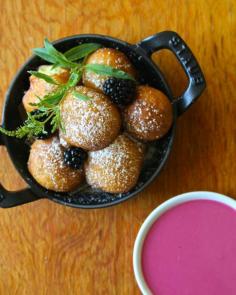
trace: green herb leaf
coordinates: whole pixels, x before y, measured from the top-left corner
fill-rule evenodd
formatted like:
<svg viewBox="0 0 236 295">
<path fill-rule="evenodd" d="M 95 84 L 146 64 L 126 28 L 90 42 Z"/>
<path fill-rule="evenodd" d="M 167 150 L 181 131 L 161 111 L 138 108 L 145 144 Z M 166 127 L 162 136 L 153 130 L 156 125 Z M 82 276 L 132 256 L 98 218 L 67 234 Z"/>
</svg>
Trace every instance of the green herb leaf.
<svg viewBox="0 0 236 295">
<path fill-rule="evenodd" d="M 43 59 L 49 62 L 65 68 L 74 68 L 78 66 L 77 64 L 70 61 L 60 52 L 46 39 L 45 38 L 44 44 L 45 48 L 37 48 L 33 50 L 34 53 L 39 56 Z"/>
<path fill-rule="evenodd" d="M 54 48 L 54 47 L 51 43 L 46 37 L 44 40 L 44 44 L 45 48 L 49 54 L 56 56 L 60 55 L 58 56 L 62 55 L 59 51 L 58 52 L 56 48 Z"/>
<path fill-rule="evenodd" d="M 33 53 L 38 56 L 44 60 L 46 60 L 46 61 L 54 64 L 55 62 L 56 64 L 56 61 L 54 57 L 47 53 L 47 49 L 46 51 L 45 48 L 35 48 L 34 50 L 33 48 Z"/>
<path fill-rule="evenodd" d="M 62 124 L 61 116 L 60 114 L 60 110 L 59 106 L 57 106 L 52 110 L 54 111 L 54 115 L 52 119 L 50 125 L 51 123 L 52 129 L 52 133 L 53 133 L 59 128 L 61 128 Z"/>
<path fill-rule="evenodd" d="M 46 95 L 41 99 L 42 98 L 37 98 L 40 100 L 39 103 L 33 105 L 36 106 L 41 110 L 44 111 L 46 107 L 46 109 L 51 108 L 58 105 L 63 98 L 64 96 L 69 90 L 70 89 L 76 86 L 80 80 L 82 76 L 82 75 L 81 71 L 73 71 L 71 74 L 67 83 L 59 85 L 58 89 L 57 90 Z"/>
<path fill-rule="evenodd" d="M 100 64 L 88 64 L 84 66 L 86 70 L 91 71 L 97 74 L 101 75 L 105 75 L 114 77 L 122 79 L 126 79 L 135 80 L 132 76 L 125 72 L 121 70 L 119 70 L 109 66 Z"/>
<path fill-rule="evenodd" d="M 60 66 L 60 65 L 56 63 L 52 65 L 52 70 L 53 70 Z"/>
<path fill-rule="evenodd" d="M 27 113 L 27 117 L 28 116 L 23 125 L 16 129 L 17 130 L 10 131 L 0 127 L 0 132 L 8 136 L 12 137 L 21 138 L 26 137 L 29 139 L 36 137 L 42 133 L 46 133 L 45 129 L 45 125 L 48 121 L 52 127 L 52 133 L 53 133 L 59 128 L 63 128 L 63 125 L 60 114 L 60 108 L 57 104 L 56 106 L 49 108 L 45 108 L 47 107 L 40 108 L 41 112 L 41 113 L 37 114 Z M 42 117 L 47 118 L 43 121 L 42 122 Z"/>
<path fill-rule="evenodd" d="M 71 61 L 75 61 L 81 59 L 85 57 L 94 51 L 101 47 L 101 45 L 100 44 L 92 43 L 85 43 L 72 48 L 64 53 L 64 55 L 67 59 Z"/>
<path fill-rule="evenodd" d="M 62 99 L 66 92 L 66 89 L 63 87 L 57 91 L 49 94 L 45 96 L 44 97 L 37 105 L 39 108 L 42 107 L 46 107 L 46 108 L 54 106 L 58 104 Z"/>
<path fill-rule="evenodd" d="M 73 91 L 72 95 L 76 98 L 81 100 L 86 101 L 91 100 L 91 98 L 87 96 L 76 91 Z"/>
<path fill-rule="evenodd" d="M 44 41 L 44 45 L 46 50 L 49 55 L 53 56 L 55 60 L 59 62 L 60 64 L 63 63 L 67 63 L 68 61 L 63 54 L 56 49 L 48 40 L 49 39 L 45 39 Z"/>
<path fill-rule="evenodd" d="M 48 54 L 54 57 L 56 61 L 57 64 L 62 66 L 63 67 L 68 68 L 72 68 L 77 67 L 77 64 L 70 61 L 60 52 L 47 40 L 49 39 L 45 39 L 44 41 L 45 49 L 47 50 Z"/>
<path fill-rule="evenodd" d="M 30 116 L 28 113 L 28 117 L 27 119 L 22 126 L 18 127 L 16 130 L 12 131 L 7 130 L 1 127 L 0 128 L 0 132 L 1 132 L 6 135 L 11 137 L 15 137 L 20 139 L 26 136 L 28 137 L 26 138 L 31 138 L 40 134 L 44 132 L 44 123 L 39 121 L 34 118 L 34 116 Z"/>
<path fill-rule="evenodd" d="M 28 73 L 37 77 L 44 80 L 48 83 L 56 85 L 59 85 L 52 77 L 43 73 L 36 71 L 28 71 Z"/>
<path fill-rule="evenodd" d="M 98 49 L 101 45 L 93 43 L 82 44 L 69 50 L 64 55 L 60 52 L 45 38 L 44 44 L 45 48 L 36 48 L 33 50 L 36 55 L 52 64 L 52 68 L 59 67 L 67 68 L 71 70 L 71 73 L 68 82 L 65 84 L 60 84 L 51 76 L 39 71 L 29 71 L 30 74 L 46 81 L 46 82 L 57 86 L 56 90 L 42 97 L 38 97 L 39 102 L 30 105 L 36 106 L 41 112 L 40 114 L 34 114 L 28 113 L 24 124 L 15 130 L 11 131 L 0 127 L 0 132 L 12 137 L 21 138 L 25 137 L 29 138 L 36 137 L 40 134 L 45 132 L 45 125 L 48 121 L 52 127 L 52 133 L 56 131 L 59 127 L 64 133 L 65 131 L 60 112 L 60 102 L 69 91 L 73 91 L 75 98 L 85 101 L 91 100 L 91 98 L 74 90 L 74 87 L 78 84 L 82 77 L 82 71 L 85 69 L 93 71 L 103 75 L 109 75 L 126 79 L 134 79 L 126 73 L 107 66 L 99 65 L 91 65 L 85 66 L 86 57 L 92 52 Z M 83 59 L 82 63 L 76 63 L 73 61 Z"/>
<path fill-rule="evenodd" d="M 71 88 L 71 87 L 75 87 L 81 79 L 82 77 L 82 72 L 80 71 L 75 71 L 77 72 L 72 72 L 67 83 L 66 82 L 66 87 Z"/>
</svg>

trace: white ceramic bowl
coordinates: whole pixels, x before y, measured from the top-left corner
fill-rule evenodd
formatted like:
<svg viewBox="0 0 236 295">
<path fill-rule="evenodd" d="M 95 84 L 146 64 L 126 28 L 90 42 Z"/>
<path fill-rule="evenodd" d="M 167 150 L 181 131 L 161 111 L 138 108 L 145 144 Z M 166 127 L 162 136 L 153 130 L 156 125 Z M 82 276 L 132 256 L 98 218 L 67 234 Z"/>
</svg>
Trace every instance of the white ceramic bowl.
<svg viewBox="0 0 236 295">
<path fill-rule="evenodd" d="M 133 265 L 135 277 L 142 294 L 147 295 L 152 295 L 152 293 L 148 287 L 143 276 L 141 264 L 141 256 L 143 243 L 148 232 L 153 223 L 164 213 L 170 209 L 182 203 L 193 200 L 197 200 L 201 199 L 217 201 L 225 204 L 231 207 L 236 210 L 236 201 L 224 195 L 212 192 L 204 191 L 198 191 L 194 192 L 191 192 L 179 195 L 172 198 L 166 201 L 159 206 L 151 212 L 142 225 L 139 231 L 135 242 L 133 254 Z"/>
</svg>

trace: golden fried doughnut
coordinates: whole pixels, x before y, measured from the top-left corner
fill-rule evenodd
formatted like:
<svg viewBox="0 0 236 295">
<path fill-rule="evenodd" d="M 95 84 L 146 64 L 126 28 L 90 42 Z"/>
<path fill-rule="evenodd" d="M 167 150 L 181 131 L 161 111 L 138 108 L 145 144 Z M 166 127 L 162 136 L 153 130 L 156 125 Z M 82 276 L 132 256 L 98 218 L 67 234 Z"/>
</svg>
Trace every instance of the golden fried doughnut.
<svg viewBox="0 0 236 295">
<path fill-rule="evenodd" d="M 78 170 L 70 168 L 64 164 L 63 159 L 63 148 L 60 143 L 57 137 L 53 137 L 45 140 L 36 140 L 31 147 L 30 154 L 28 162 L 28 168 L 31 174 L 38 183 L 47 189 L 52 190 L 58 192 L 67 192 L 75 190 L 82 182 L 84 179 L 84 172 L 82 168 Z"/>
<path fill-rule="evenodd" d="M 137 91 L 136 98 L 133 103 L 128 106 L 125 110 L 124 117 L 125 122 L 125 126 L 128 132 L 135 137 L 142 140 L 149 141 L 155 140 L 161 138 L 167 133 L 171 126 L 173 121 L 173 111 L 172 106 L 170 102 L 166 96 L 160 91 L 156 89 L 149 86 L 138 86 Z"/>
<path fill-rule="evenodd" d="M 72 92 L 68 94 L 62 102 L 60 107 L 61 111 L 61 116 L 65 131 L 62 135 L 63 139 L 70 145 L 82 148 L 86 150 L 99 150 L 109 145 L 119 134 L 121 123 L 120 113 L 114 104 L 104 95 L 98 92 L 93 89 L 82 86 L 75 87 L 77 92 L 90 98 L 91 99 L 85 101 L 75 97 Z"/>
<path fill-rule="evenodd" d="M 118 136 L 114 142 L 104 149 L 97 151 L 93 151 L 88 153 L 88 158 L 85 164 L 85 169 L 86 179 L 88 183 L 94 188 L 98 188 L 106 192 L 115 193 L 122 193 L 127 192 L 135 186 L 137 182 L 140 173 L 143 160 L 144 152 L 144 147 L 123 134 Z"/>
<path fill-rule="evenodd" d="M 115 49 L 109 48 L 101 48 L 96 51 L 89 56 L 86 62 L 86 64 L 101 64 L 113 67 L 114 68 L 121 70 L 131 75 L 131 76 L 135 77 L 135 70 L 133 66 L 125 54 Z M 107 76 L 101 75 L 99 75 L 93 72 L 89 71 L 85 71 L 83 75 L 83 84 L 86 86 L 102 91 L 102 88 L 103 84 L 107 78 Z"/>
<path fill-rule="evenodd" d="M 38 97 L 42 98 L 46 95 L 55 90 L 56 90 L 57 86 L 46 82 L 45 80 L 39 78 L 32 75 L 31 75 L 29 79 L 30 81 L 30 87 L 26 92 L 23 98 L 23 104 L 26 111 L 26 112 L 30 112 L 36 109 L 36 107 L 31 105 L 31 103 L 38 103 L 39 101 Z M 52 66 L 48 65 L 43 65 L 39 67 L 38 71 L 53 77 L 59 83 L 66 83 L 68 79 L 69 75 L 69 74 L 68 70 L 59 67 L 52 70 Z"/>
</svg>

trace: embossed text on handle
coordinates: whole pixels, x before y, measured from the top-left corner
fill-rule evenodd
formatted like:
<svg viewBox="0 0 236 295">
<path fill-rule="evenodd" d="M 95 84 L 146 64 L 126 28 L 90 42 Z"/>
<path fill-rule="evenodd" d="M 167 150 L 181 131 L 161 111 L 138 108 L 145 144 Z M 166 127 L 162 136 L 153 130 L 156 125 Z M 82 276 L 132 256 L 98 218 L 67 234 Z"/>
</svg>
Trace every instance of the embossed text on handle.
<svg viewBox="0 0 236 295">
<path fill-rule="evenodd" d="M 174 36 L 170 39 L 169 44 L 171 46 L 178 57 L 182 62 L 186 70 L 187 70 L 191 77 L 195 85 L 203 84 L 204 82 L 204 80 L 201 74 L 201 72 L 198 65 L 196 63 L 191 53 L 184 43 L 183 43 L 181 39 L 176 36 Z"/>
</svg>

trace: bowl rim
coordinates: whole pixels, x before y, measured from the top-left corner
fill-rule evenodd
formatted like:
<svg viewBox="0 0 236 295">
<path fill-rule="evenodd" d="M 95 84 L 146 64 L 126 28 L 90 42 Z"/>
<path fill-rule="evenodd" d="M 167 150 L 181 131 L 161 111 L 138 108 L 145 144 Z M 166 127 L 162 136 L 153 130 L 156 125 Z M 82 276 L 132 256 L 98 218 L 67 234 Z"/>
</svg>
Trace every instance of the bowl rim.
<svg viewBox="0 0 236 295">
<path fill-rule="evenodd" d="M 161 163 L 157 168 L 150 178 L 140 187 L 135 190 L 128 195 L 108 203 L 101 204 L 83 205 L 70 203 L 59 198 L 54 196 L 48 195 L 52 193 L 46 193 L 46 189 L 44 197 L 45 197 L 55 202 L 72 207 L 88 209 L 103 208 L 112 206 L 123 202 L 137 195 L 147 187 L 158 175 L 162 169 L 167 160 L 172 149 L 176 126 L 177 114 L 175 104 L 172 104 L 174 118 L 172 127 L 170 131 L 171 135 L 167 149 Z M 144 57 L 146 61 L 151 68 L 155 70 L 155 74 L 158 75 L 160 79 L 164 86 L 167 95 L 171 102 L 173 99 L 173 94 L 170 87 L 167 82 L 163 74 L 159 68 L 148 55 L 147 56 L 143 50 L 140 51 L 140 48 L 138 44 L 131 44 L 125 41 L 110 36 L 97 34 L 79 34 L 75 35 L 64 37 L 51 42 L 55 45 L 59 45 L 64 42 L 72 40 L 89 39 L 96 38 L 102 42 L 102 38 L 105 41 L 113 42 L 129 49 Z M 17 72 L 12 79 L 7 91 L 6 90 L 5 99 L 3 104 L 2 119 L 2 123 L 4 127 L 7 115 L 7 107 L 9 103 L 9 99 L 11 92 L 15 85 L 18 79 L 28 65 L 33 62 L 36 57 L 35 55 L 31 55 L 20 67 Z M 16 169 L 24 180 L 26 181 L 30 188 L 37 196 L 42 197 L 41 194 L 42 194 L 40 185 L 36 184 L 32 181 L 28 180 L 24 172 L 15 161 L 10 142 L 4 135 L 3 140 L 6 147 L 11 160 L 14 165 Z"/>
<path fill-rule="evenodd" d="M 138 233 L 134 244 L 133 255 L 133 265 L 134 275 L 139 288 L 144 295 L 151 295 L 153 294 L 149 288 L 144 278 L 141 265 L 141 255 L 142 251 L 143 243 L 148 232 L 155 221 L 159 218 L 166 212 L 171 209 L 183 203 L 195 200 L 207 200 L 216 201 L 226 205 L 236 210 L 236 200 L 233 199 L 225 195 L 219 193 L 207 191 L 192 191 L 194 192 L 189 192 L 178 195 L 173 197 L 162 203 L 157 207 L 148 215 L 143 223 L 140 228 Z"/>
</svg>

